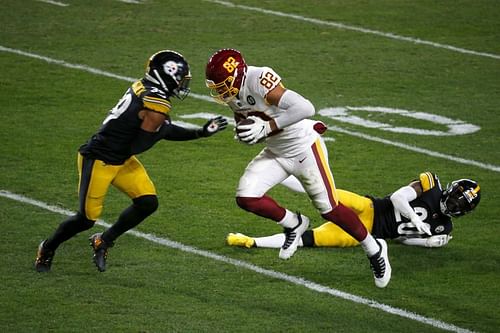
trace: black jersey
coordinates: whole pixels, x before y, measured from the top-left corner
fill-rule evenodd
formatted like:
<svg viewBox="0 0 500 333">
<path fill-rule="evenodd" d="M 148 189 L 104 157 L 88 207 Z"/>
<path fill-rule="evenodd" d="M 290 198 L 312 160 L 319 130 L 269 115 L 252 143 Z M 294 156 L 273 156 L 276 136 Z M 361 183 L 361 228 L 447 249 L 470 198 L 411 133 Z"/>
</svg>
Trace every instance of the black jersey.
<svg viewBox="0 0 500 333">
<path fill-rule="evenodd" d="M 451 218 L 441 213 L 440 206 L 440 199 L 442 195 L 442 189 L 438 177 L 430 172 L 420 174 L 420 180 L 423 190 L 423 192 L 421 196 L 410 202 L 410 205 L 423 222 L 429 224 L 432 235 L 450 234 L 453 227 Z M 374 205 L 374 223 L 372 233 L 376 238 L 393 239 L 400 237 L 409 238 L 425 238 L 429 236 L 418 231 L 413 225 L 410 220 L 400 214 L 394 207 L 389 196 L 384 198 L 372 198 Z"/>
<path fill-rule="evenodd" d="M 132 144 L 134 140 L 139 132 L 142 121 L 139 117 L 139 112 L 144 109 L 147 109 L 168 115 L 172 106 L 168 95 L 151 83 L 145 80 L 141 80 L 134 83 L 125 93 L 113 109 L 111 109 L 98 132 L 90 138 L 90 140 L 81 146 L 79 150 L 82 155 L 91 158 L 101 160 L 109 164 L 116 165 L 122 164 L 132 155 L 131 150 Z"/>
</svg>

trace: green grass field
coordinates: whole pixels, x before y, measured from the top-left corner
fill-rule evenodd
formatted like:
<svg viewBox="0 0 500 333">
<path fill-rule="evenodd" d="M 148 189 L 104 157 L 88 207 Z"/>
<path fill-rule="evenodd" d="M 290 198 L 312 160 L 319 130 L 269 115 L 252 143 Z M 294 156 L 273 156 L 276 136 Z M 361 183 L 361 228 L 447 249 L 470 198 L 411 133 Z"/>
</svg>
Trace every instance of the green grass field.
<svg viewBox="0 0 500 333">
<path fill-rule="evenodd" d="M 500 271 L 499 221 L 500 155 L 500 7 L 496 1 L 278 1 L 260 0 L 223 2 L 198 0 L 172 1 L 67 1 L 51 2 L 22 0 L 2 2 L 0 41 L 0 217 L 1 285 L 0 290 L 0 331 L 5 332 L 409 332 L 499 332 Z M 330 159 L 337 186 L 363 194 L 384 196 L 427 170 L 437 173 L 444 184 L 456 178 L 472 178 L 480 182 L 483 201 L 474 213 L 456 221 L 451 243 L 442 249 L 423 249 L 388 243 L 394 278 L 385 290 L 376 289 L 362 249 L 300 249 L 290 261 L 280 261 L 277 250 L 231 248 L 225 245 L 225 234 L 236 231 L 254 235 L 265 235 L 281 231 L 276 225 L 240 210 L 234 202 L 234 191 L 244 167 L 262 147 L 247 147 L 233 140 L 232 128 L 210 139 L 187 142 L 162 142 L 140 157 L 159 191 L 160 209 L 135 229 L 138 233 L 124 235 L 110 252 L 108 271 L 99 274 L 92 263 L 87 237 L 104 228 L 100 225 L 63 244 L 58 251 L 50 274 L 38 274 L 32 269 L 37 245 L 64 219 L 64 212 L 77 209 L 76 150 L 96 129 L 130 83 L 127 78 L 141 78 L 147 58 L 159 49 L 175 49 L 184 54 L 192 66 L 192 97 L 174 104 L 173 119 L 201 125 L 205 120 L 184 116 L 202 112 L 231 116 L 228 110 L 203 98 L 208 92 L 204 85 L 204 67 L 211 53 L 222 47 L 240 48 L 249 64 L 272 66 L 282 77 L 285 85 L 309 98 L 317 108 L 316 118 L 328 124 Z M 270 193 L 283 205 L 311 216 L 315 227 L 322 222 L 305 196 L 277 187 Z M 110 224 L 128 203 L 126 197 L 113 188 L 109 193 L 102 219 Z M 348 108 L 359 120 L 349 124 L 343 116 L 328 116 L 329 108 Z M 366 106 L 377 107 L 385 112 L 367 112 Z M 143 234 L 151 234 L 163 240 L 155 242 Z"/>
</svg>

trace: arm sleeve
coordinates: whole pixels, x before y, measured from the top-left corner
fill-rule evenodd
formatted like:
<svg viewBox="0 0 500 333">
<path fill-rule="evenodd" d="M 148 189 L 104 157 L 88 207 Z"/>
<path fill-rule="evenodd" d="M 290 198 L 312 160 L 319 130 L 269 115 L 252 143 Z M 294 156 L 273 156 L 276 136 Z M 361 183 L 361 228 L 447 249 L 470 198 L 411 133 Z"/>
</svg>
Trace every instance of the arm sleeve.
<svg viewBox="0 0 500 333">
<path fill-rule="evenodd" d="M 444 234 L 440 235 L 436 235 L 424 238 L 400 237 L 395 240 L 403 244 L 413 246 L 419 246 L 423 247 L 436 248 L 445 246 L 452 238 L 452 236 L 448 234 Z"/>
<path fill-rule="evenodd" d="M 405 245 L 427 247 L 427 239 L 425 238 L 405 238 L 401 237 L 396 239 L 395 240 Z"/>
<path fill-rule="evenodd" d="M 147 150 L 153 146 L 156 142 L 162 139 L 173 141 L 184 141 L 196 139 L 200 138 L 202 129 L 192 129 L 186 128 L 169 123 L 165 122 L 160 128 L 157 132 L 149 132 L 139 128 L 139 132 L 136 137 L 132 144 L 131 149 L 131 153 L 135 155 L 143 152 Z"/>
<path fill-rule="evenodd" d="M 286 90 L 283 95 L 282 95 L 278 105 L 279 108 L 284 111 L 278 117 L 274 119 L 278 129 L 281 129 L 297 122 L 303 119 L 313 116 L 315 113 L 315 109 L 311 102 L 299 94 L 291 90 Z"/>
<path fill-rule="evenodd" d="M 200 138 L 202 133 L 202 129 L 192 129 L 179 126 L 170 123 L 164 125 L 164 134 L 163 138 L 170 141 L 183 141 L 192 140 Z"/>
<path fill-rule="evenodd" d="M 410 205 L 409 202 L 417 198 L 417 194 L 415 190 L 411 186 L 407 185 L 407 186 L 402 187 L 395 192 L 390 196 L 390 199 L 393 204 L 394 208 L 398 210 L 401 214 L 412 221 L 420 219 L 413 209 Z"/>
</svg>

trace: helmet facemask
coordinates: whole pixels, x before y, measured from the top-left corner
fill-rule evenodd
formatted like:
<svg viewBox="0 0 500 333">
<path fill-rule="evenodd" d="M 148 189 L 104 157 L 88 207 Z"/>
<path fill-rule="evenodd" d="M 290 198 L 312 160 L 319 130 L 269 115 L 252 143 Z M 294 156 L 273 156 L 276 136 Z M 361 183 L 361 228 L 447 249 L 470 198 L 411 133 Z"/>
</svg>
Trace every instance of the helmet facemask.
<svg viewBox="0 0 500 333">
<path fill-rule="evenodd" d="M 177 88 L 173 89 L 173 94 L 178 98 L 182 100 L 183 100 L 189 95 L 190 91 L 189 85 L 192 77 L 190 73 L 190 71 L 187 75 L 182 78 L 180 82 L 176 83 L 178 84 Z"/>
<path fill-rule="evenodd" d="M 235 80 L 236 82 L 237 71 L 235 71 L 235 76 L 228 76 L 224 81 L 217 83 L 211 80 L 207 79 L 206 81 L 206 85 L 210 90 L 210 96 L 217 102 L 221 104 L 226 104 L 230 102 L 234 98 L 238 95 L 239 89 L 234 86 Z"/>
</svg>

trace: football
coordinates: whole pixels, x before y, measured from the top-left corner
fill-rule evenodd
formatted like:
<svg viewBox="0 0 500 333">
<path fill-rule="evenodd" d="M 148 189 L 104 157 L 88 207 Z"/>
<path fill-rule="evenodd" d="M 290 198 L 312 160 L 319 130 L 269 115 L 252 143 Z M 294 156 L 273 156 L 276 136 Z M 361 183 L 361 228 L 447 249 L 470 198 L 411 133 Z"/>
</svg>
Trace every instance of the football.
<svg viewBox="0 0 500 333">
<path fill-rule="evenodd" d="M 239 126 L 242 125 L 249 125 L 255 123 L 254 119 L 246 118 L 237 123 L 236 129 L 236 133 L 239 133 L 237 134 L 244 132 L 243 130 L 239 129 Z"/>
</svg>

